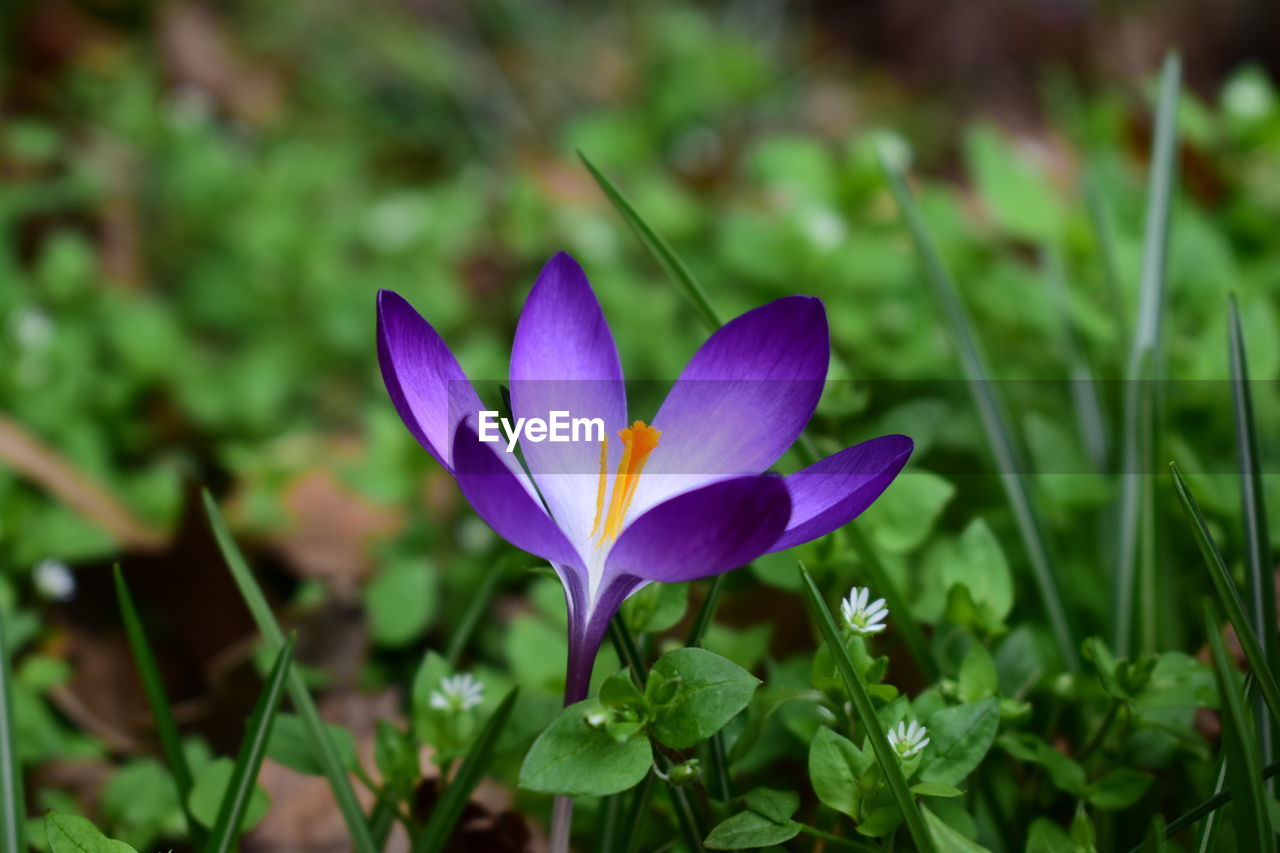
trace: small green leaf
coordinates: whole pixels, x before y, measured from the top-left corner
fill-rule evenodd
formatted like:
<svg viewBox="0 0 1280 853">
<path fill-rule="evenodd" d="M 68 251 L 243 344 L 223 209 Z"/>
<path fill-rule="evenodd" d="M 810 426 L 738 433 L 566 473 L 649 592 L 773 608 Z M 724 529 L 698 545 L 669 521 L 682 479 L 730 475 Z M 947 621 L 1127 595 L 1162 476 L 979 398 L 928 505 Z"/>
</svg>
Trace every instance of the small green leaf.
<svg viewBox="0 0 1280 853">
<path fill-rule="evenodd" d="M 942 511 L 955 494 L 955 485 L 935 474 L 914 467 L 910 473 L 896 478 L 893 488 L 886 491 L 864 515 L 863 523 L 871 540 L 882 549 L 894 553 L 904 553 L 912 550 L 922 543 L 933 528 Z"/>
<path fill-rule="evenodd" d="M 1100 809 L 1114 811 L 1118 811 L 1129 808 L 1141 798 L 1149 788 L 1153 780 L 1152 775 L 1129 768 L 1122 767 L 1111 771 L 1100 780 L 1089 785 L 1086 790 L 1086 797 L 1091 804 Z"/>
<path fill-rule="evenodd" d="M 324 767 L 315 750 L 312 738 L 305 722 L 299 715 L 283 713 L 276 719 L 267 748 L 268 757 L 300 773 L 311 775 L 325 775 Z M 350 731 L 336 724 L 326 724 L 326 728 L 344 769 L 351 770 L 357 765 L 357 753 L 355 739 Z"/>
<path fill-rule="evenodd" d="M 411 561 L 393 563 L 380 571 L 364 589 L 363 596 L 373 640 L 380 645 L 392 647 L 404 646 L 420 637 L 429 625 L 435 611 L 436 595 L 435 576 L 427 565 Z"/>
<path fill-rule="evenodd" d="M 748 792 L 743 799 L 744 805 L 749 809 L 776 823 L 786 823 L 800 807 L 800 796 L 797 792 L 779 790 L 763 787 L 757 787 Z"/>
<path fill-rule="evenodd" d="M 79 816 L 55 812 L 50 812 L 45 817 L 44 826 L 50 849 L 54 853 L 136 853 L 133 847 L 121 841 L 108 838 L 88 820 Z"/>
<path fill-rule="evenodd" d="M 800 833 L 800 824 L 790 821 L 780 824 L 772 821 L 756 812 L 748 810 L 734 815 L 714 827 L 704 841 L 704 846 L 709 849 L 718 850 L 736 850 L 761 848 L 784 843 Z"/>
<path fill-rule="evenodd" d="M 234 762 L 229 758 L 218 758 L 200 770 L 195 777 L 189 799 L 190 812 L 204 827 L 213 828 L 234 772 Z M 260 786 L 256 786 L 250 797 L 240 825 L 240 833 L 249 830 L 265 816 L 269 806 L 268 796 Z"/>
<path fill-rule="evenodd" d="M 1066 830 L 1048 818 L 1038 817 L 1032 823 L 1028 835 L 1025 853 L 1078 853 L 1079 849 L 1068 834 Z"/>
<path fill-rule="evenodd" d="M 974 702 L 995 695 L 998 691 L 997 671 L 992 657 L 986 648 L 978 642 L 973 642 L 962 661 L 958 677 L 958 696 L 964 702 Z"/>
<path fill-rule="evenodd" d="M 964 792 L 958 788 L 938 782 L 923 781 L 912 785 L 911 789 L 913 793 L 921 796 L 943 798 L 953 798 L 963 796 Z"/>
<path fill-rule="evenodd" d="M 519 784 L 529 790 L 567 796 L 604 796 L 628 789 L 640 781 L 648 771 L 653 759 L 651 746 L 647 738 L 637 735 L 620 744 L 602 729 L 590 727 L 584 718 L 586 714 L 607 714 L 606 710 L 596 699 L 588 699 L 563 709 L 535 741 L 525 758 L 520 771 Z"/>
<path fill-rule="evenodd" d="M 676 625 L 684 615 L 688 604 L 689 583 L 667 583 L 653 582 L 644 587 L 625 602 L 622 609 L 629 627 L 636 633 L 664 631 Z"/>
<path fill-rule="evenodd" d="M 418 749 L 411 735 L 387 720 L 381 718 L 377 723 L 374 755 L 375 763 L 384 782 L 393 789 L 401 799 L 407 799 L 421 773 Z"/>
<path fill-rule="evenodd" d="M 956 584 L 964 584 L 990 630 L 1002 624 L 1013 606 L 1013 585 L 1008 563 L 999 541 L 983 519 L 978 518 L 971 521 L 957 540 L 951 557 L 943 566 L 940 573 L 943 587 L 947 589 Z"/>
<path fill-rule="evenodd" d="M 872 762 L 872 757 L 859 750 L 851 741 L 826 727 L 820 727 L 810 745 L 808 764 L 810 779 L 815 792 L 824 804 L 855 819 L 859 818 L 861 803 L 861 790 L 858 785 L 858 779 Z"/>
<path fill-rule="evenodd" d="M 938 853 L 991 853 L 989 849 L 973 841 L 961 834 L 933 813 L 927 806 L 921 809 Z"/>
<path fill-rule="evenodd" d="M 654 737 L 674 750 L 688 748 L 711 736 L 747 706 L 760 681 L 743 668 L 720 656 L 700 648 L 683 648 L 667 653 L 653 665 L 650 677 L 668 684 L 678 680 L 678 686 L 673 697 L 656 708 L 652 729 Z"/>
<path fill-rule="evenodd" d="M 960 782 L 979 764 L 994 742 L 999 723 L 999 702 L 995 697 L 942 709 L 929 716 L 926 725 L 931 741 L 926 753 L 926 761 L 921 772 L 922 780 L 954 785 Z"/>
</svg>

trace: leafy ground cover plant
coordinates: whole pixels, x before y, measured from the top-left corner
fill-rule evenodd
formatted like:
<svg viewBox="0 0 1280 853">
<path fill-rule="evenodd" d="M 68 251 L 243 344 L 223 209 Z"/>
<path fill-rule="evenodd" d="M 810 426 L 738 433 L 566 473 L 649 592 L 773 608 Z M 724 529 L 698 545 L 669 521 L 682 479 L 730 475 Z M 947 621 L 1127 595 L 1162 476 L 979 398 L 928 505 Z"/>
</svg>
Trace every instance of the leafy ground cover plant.
<svg viewBox="0 0 1280 853">
<path fill-rule="evenodd" d="M 1277 100 L 1264 74 L 1245 68 L 1213 99 L 1181 91 L 1175 62 L 1148 92 L 1078 94 L 1051 84 L 1044 109 L 1074 161 L 1065 165 L 982 122 L 964 130 L 947 173 L 965 175 L 963 186 L 908 177 L 912 140 L 918 164 L 932 171 L 924 133 L 873 131 L 836 139 L 766 128 L 735 144 L 719 184 L 676 178 L 637 139 L 694 149 L 700 121 L 732 108 L 722 79 L 748 93 L 777 68 L 692 9 L 653 31 L 651 73 L 633 74 L 645 114 L 610 109 L 564 123 L 554 171 L 521 160 L 497 189 L 446 152 L 430 164 L 404 135 L 405 92 L 349 93 L 327 75 L 306 75 L 299 114 L 346 98 L 361 121 L 307 121 L 308 133 L 230 130 L 217 111 L 156 97 L 157 79 L 107 53 L 85 67 L 76 106 L 93 135 L 26 120 L 4 128 L 5 222 L 26 235 L 5 248 L 2 448 L 29 448 L 36 434 L 114 499 L 78 511 L 44 489 L 0 480 L 4 564 L 0 792 L 4 849 L 224 847 L 264 812 L 254 763 L 327 779 L 347 843 L 357 850 L 536 847 L 557 794 L 579 797 L 572 842 L 577 849 L 921 849 L 954 850 L 1269 849 L 1276 698 L 1269 464 L 1278 354 L 1273 294 Z M 803 290 L 824 299 L 831 331 L 831 382 L 781 471 L 799 470 L 871 436 L 907 432 L 917 442 L 911 464 L 860 520 L 727 576 L 644 586 L 596 626 L 608 640 L 575 686 L 564 678 L 574 622 L 557 579 L 486 532 L 461 501 L 449 497 L 385 400 L 373 369 L 367 308 L 378 288 L 396 288 L 425 310 L 474 376 L 501 375 L 523 281 L 560 244 L 582 259 L 616 328 L 619 355 L 641 375 L 671 377 L 724 318 Z M 177 476 L 141 460 L 174 455 L 215 489 L 194 527 L 214 527 L 235 596 L 214 608 L 261 638 L 248 675 L 268 709 L 241 727 L 252 700 L 214 716 L 235 721 L 232 732 L 171 712 L 173 625 L 208 626 L 150 589 L 145 555 L 184 509 Z M 303 646 L 295 663 L 282 624 L 323 637 L 324 586 L 283 579 L 274 536 L 288 525 L 288 497 L 319 460 L 365 503 L 410 509 L 349 590 L 370 628 L 354 688 Z M 65 699 L 84 665 L 52 640 L 81 613 L 59 599 L 74 590 L 107 601 L 133 652 L 158 742 L 152 751 L 85 727 Z M 140 200 L 150 281 L 99 287 L 91 230 L 76 224 L 111 206 L 118 143 L 153 167 Z M 416 83 L 407 113 L 445 113 L 467 63 L 445 49 L 429 68 L 394 26 L 378 36 Z M 399 704 L 374 726 L 338 725 L 323 698 L 403 685 Z M 41 771 L 71 757 L 111 773 L 90 810 Z M 94 562 L 123 550 L 129 587 L 93 595 Z M 305 436 L 313 417 L 362 435 L 355 454 Z M 474 793 L 488 778 L 512 798 L 494 812 Z M 268 44 L 292 24 L 266 15 L 253 27 Z M 352 175 L 319 194 L 316 173 Z M 547 173 L 582 181 L 566 196 Z"/>
</svg>

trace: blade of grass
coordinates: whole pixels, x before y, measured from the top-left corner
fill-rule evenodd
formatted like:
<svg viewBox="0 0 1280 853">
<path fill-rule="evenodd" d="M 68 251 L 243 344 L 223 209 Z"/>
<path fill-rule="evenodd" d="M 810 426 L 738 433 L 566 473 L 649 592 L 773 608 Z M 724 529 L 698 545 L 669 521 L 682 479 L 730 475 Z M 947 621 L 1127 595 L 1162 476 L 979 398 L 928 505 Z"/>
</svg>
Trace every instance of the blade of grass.
<svg viewBox="0 0 1280 853">
<path fill-rule="evenodd" d="M 931 853 L 934 849 L 933 840 L 918 806 L 905 780 L 898 760 L 883 731 L 862 678 L 841 641 L 839 630 L 818 588 L 801 563 L 799 567 L 804 588 L 820 630 L 835 661 L 850 696 L 855 713 L 866 734 L 892 794 L 902 814 L 909 834 L 919 853 Z"/>
<path fill-rule="evenodd" d="M 1250 716 L 1246 713 L 1244 700 L 1222 640 L 1219 618 L 1212 600 L 1206 599 L 1203 604 L 1204 622 L 1209 641 L 1224 719 L 1224 738 L 1228 775 L 1234 797 L 1233 822 L 1240 849 L 1257 851 L 1274 850 L 1274 835 L 1271 827 L 1256 741 L 1250 729 Z"/>
<path fill-rule="evenodd" d="M 1244 337 L 1236 301 L 1233 295 L 1229 301 L 1229 350 L 1240 474 L 1242 516 L 1244 525 L 1248 582 L 1248 614 L 1254 631 L 1261 640 L 1262 649 L 1273 672 L 1280 666 L 1280 634 L 1277 630 L 1275 589 L 1258 443 Z M 1260 697 L 1254 697 L 1254 708 L 1263 764 L 1269 764 L 1276 759 L 1276 727 L 1271 724 Z"/>
<path fill-rule="evenodd" d="M 713 331 L 723 324 L 712 307 L 705 291 L 688 268 L 660 235 L 650 227 L 615 186 L 580 150 L 579 157 L 595 181 L 624 220 L 672 280 L 683 292 L 704 322 Z"/>
<path fill-rule="evenodd" d="M 450 636 L 444 657 L 451 671 L 455 669 L 466 645 L 486 611 L 505 573 L 506 564 L 501 562 L 497 569 L 488 573 L 482 581 L 479 588 L 470 599 L 466 609 L 454 630 Z"/>
<path fill-rule="evenodd" d="M 888 156 L 881 152 L 880 165 L 904 218 L 935 295 L 947 319 L 952 341 L 956 349 L 1003 488 L 1030 562 L 1034 581 L 1060 656 L 1069 671 L 1078 671 L 1080 665 L 1076 642 L 1064 608 L 1054 567 L 1047 548 L 1040 517 L 1027 484 L 1005 408 L 999 396 L 971 320 L 903 176 Z"/>
<path fill-rule="evenodd" d="M 354 849 L 359 853 L 377 853 L 368 825 L 342 762 L 303 679 L 296 669 L 291 669 L 287 679 L 290 698 L 305 724 L 351 838 Z M 284 643 L 284 636 L 262 591 L 238 547 L 228 531 L 215 502 L 206 490 L 202 495 L 207 516 L 220 549 L 235 582 L 268 648 L 276 653 Z"/>
<path fill-rule="evenodd" d="M 492 763 L 497 742 L 505 730 L 518 696 L 519 688 L 513 686 L 490 717 L 465 756 L 454 777 L 447 787 L 413 846 L 414 853 L 439 853 L 448 841 L 455 825 L 469 801 L 472 794 Z"/>
<path fill-rule="evenodd" d="M 1128 309 L 1120 286 L 1120 279 L 1116 257 L 1113 227 L 1105 196 L 1102 191 L 1096 171 L 1091 169 L 1086 172 L 1083 182 L 1083 191 L 1087 214 L 1097 245 L 1106 297 L 1116 326 L 1117 341 L 1121 347 L 1127 349 L 1129 345 Z"/>
<path fill-rule="evenodd" d="M 1079 331 L 1071 313 L 1068 283 L 1061 254 L 1055 247 L 1045 246 L 1042 251 L 1042 266 L 1055 309 L 1061 319 L 1063 344 L 1069 375 L 1071 396 L 1082 443 L 1096 471 L 1105 471 L 1109 455 L 1107 429 L 1093 373 L 1080 340 Z"/>
<path fill-rule="evenodd" d="M 256 782 L 265 754 L 271 731 L 285 688 L 294 648 L 294 638 L 290 637 L 278 653 L 270 674 L 249 721 L 246 736 L 241 746 L 206 849 L 210 853 L 226 853 L 234 849 L 250 799 L 256 788 Z"/>
<path fill-rule="evenodd" d="M 1207 815 L 1198 835 L 1193 849 L 1199 853 L 1208 853 L 1216 848 L 1217 835 L 1221 825 L 1221 814 L 1217 809 L 1230 800 L 1230 791 L 1226 788 L 1227 780 L 1227 770 L 1225 760 L 1219 758 L 1213 795 L 1171 823 L 1167 831 L 1171 833 L 1193 824 L 1200 816 Z M 1185 823 L 1179 825 L 1179 821 L 1184 819 Z M 1270 765 L 1279 769 L 1280 765 Z"/>
<path fill-rule="evenodd" d="M 1280 689 L 1262 650 L 1259 640 L 1246 616 L 1243 602 L 1197 503 L 1175 463 L 1169 463 L 1175 486 L 1185 512 L 1192 524 L 1202 554 L 1209 569 L 1209 574 L 1219 603 L 1224 609 L 1235 630 L 1242 649 L 1249 663 L 1251 673 L 1274 720 L 1280 724 Z"/>
<path fill-rule="evenodd" d="M 1155 381 L 1161 376 L 1160 339 L 1166 284 L 1165 273 L 1172 194 L 1176 177 L 1176 112 L 1180 85 L 1181 63 L 1176 55 L 1167 56 L 1162 71 L 1150 168 L 1139 311 L 1128 360 L 1123 435 L 1124 441 L 1118 553 L 1112 645 L 1118 656 L 1129 656 L 1132 647 L 1135 598 L 1141 580 L 1140 631 L 1143 652 L 1155 652 L 1158 609 L 1155 602 L 1154 529 L 1149 508 L 1154 496 L 1148 472 L 1152 470 L 1155 457 Z"/>
<path fill-rule="evenodd" d="M 152 712 L 164 756 L 179 795 L 191 840 L 198 846 L 202 846 L 206 836 L 205 830 L 190 812 L 189 796 L 192 785 L 192 777 L 181 742 L 180 736 L 155 658 L 131 594 L 124 579 L 120 565 L 113 566 L 116 595 L 127 637 L 148 704 Z"/>
<path fill-rule="evenodd" d="M 21 764 L 17 752 L 17 739 L 11 695 L 12 685 L 12 668 L 9 645 L 10 636 L 6 631 L 6 621 L 0 618 L 0 853 L 26 853 L 27 848 L 25 837 L 26 807 Z"/>
</svg>

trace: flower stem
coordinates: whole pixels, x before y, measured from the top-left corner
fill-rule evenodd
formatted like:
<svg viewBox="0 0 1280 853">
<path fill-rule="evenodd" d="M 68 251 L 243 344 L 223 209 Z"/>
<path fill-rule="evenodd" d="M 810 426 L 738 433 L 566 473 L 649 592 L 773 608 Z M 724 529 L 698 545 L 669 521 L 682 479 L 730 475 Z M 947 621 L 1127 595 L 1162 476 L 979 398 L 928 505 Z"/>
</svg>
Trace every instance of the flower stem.
<svg viewBox="0 0 1280 853">
<path fill-rule="evenodd" d="M 574 801 L 572 797 L 564 796 L 556 796 L 554 800 L 551 826 L 550 847 L 551 853 L 568 853 Z"/>
</svg>

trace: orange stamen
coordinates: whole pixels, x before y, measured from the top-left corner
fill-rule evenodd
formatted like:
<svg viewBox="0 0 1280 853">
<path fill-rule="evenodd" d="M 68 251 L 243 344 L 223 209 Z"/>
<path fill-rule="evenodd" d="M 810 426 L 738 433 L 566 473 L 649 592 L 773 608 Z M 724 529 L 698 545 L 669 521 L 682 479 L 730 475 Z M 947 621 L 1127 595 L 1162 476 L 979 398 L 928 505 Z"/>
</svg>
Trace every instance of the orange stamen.
<svg viewBox="0 0 1280 853">
<path fill-rule="evenodd" d="M 639 478 L 650 454 L 658 445 L 662 432 L 646 425 L 643 421 L 637 420 L 630 427 L 620 430 L 619 435 L 623 443 L 623 451 L 616 475 L 608 511 L 597 547 L 617 537 L 621 530 L 629 507 L 637 490 Z M 604 503 L 605 479 L 605 470 L 607 463 L 607 452 L 602 448 L 601 465 L 601 478 L 597 496 L 597 518 L 590 535 L 594 537 Z"/>
<path fill-rule="evenodd" d="M 600 458 L 600 470 L 596 501 L 596 511 L 589 537 L 593 537 L 600 525 L 603 513 L 608 479 L 607 474 L 608 446 L 607 434 L 602 439 Z"/>
</svg>

